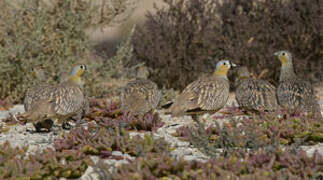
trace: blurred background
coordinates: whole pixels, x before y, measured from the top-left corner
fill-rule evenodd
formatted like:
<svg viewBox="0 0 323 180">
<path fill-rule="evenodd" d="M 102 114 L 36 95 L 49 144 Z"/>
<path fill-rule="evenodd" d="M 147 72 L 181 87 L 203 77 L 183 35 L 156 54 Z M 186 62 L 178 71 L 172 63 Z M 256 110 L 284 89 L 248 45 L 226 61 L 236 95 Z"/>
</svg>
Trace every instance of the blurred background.
<svg viewBox="0 0 323 180">
<path fill-rule="evenodd" d="M 88 71 L 85 76 L 86 90 L 90 96 L 102 97 L 113 96 L 116 89 L 136 77 L 136 71 L 143 62 L 150 72 L 150 79 L 156 82 L 160 88 L 180 90 L 198 77 L 212 73 L 218 60 L 226 57 L 236 63 L 248 66 L 251 71 L 257 76 L 262 73 L 262 77 L 277 85 L 279 75 L 280 62 L 273 56 L 273 52 L 280 50 L 288 50 L 293 53 L 295 70 L 299 76 L 309 79 L 312 83 L 317 84 L 323 81 L 323 0 L 238 0 L 228 0 L 224 2 L 217 0 L 89 0 L 30 0 L 26 1 L 22 0 L 1 0 L 0 5 L 1 11 L 0 22 L 0 99 L 16 103 L 21 103 L 26 89 L 35 84 L 35 78 L 30 74 L 32 67 L 41 66 L 48 76 L 45 82 L 54 83 L 61 82 L 74 64 L 87 63 Z M 233 79 L 232 72 L 229 79 Z"/>
</svg>

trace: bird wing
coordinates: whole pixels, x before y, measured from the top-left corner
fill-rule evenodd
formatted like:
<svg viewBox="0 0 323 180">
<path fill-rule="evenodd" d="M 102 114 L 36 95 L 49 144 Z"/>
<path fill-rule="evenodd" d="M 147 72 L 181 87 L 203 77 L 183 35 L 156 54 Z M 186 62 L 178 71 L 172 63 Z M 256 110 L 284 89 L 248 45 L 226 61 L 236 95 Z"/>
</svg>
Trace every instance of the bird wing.
<svg viewBox="0 0 323 180">
<path fill-rule="evenodd" d="M 121 98 L 122 106 L 123 110 L 127 110 L 137 112 L 141 112 L 145 113 L 152 109 L 156 108 L 158 104 L 160 97 L 160 93 L 156 84 L 153 82 L 149 80 L 139 79 L 136 80 L 128 83 L 127 86 L 122 89 L 121 94 Z"/>
<path fill-rule="evenodd" d="M 53 92 L 54 104 L 55 112 L 60 115 L 67 115 L 74 114 L 80 111 L 84 105 L 85 100 L 86 100 L 82 89 L 80 86 L 72 84 L 66 82 L 58 85 Z"/>
<path fill-rule="evenodd" d="M 223 81 L 219 80 L 203 80 L 199 79 L 199 80 L 193 82 L 187 86 L 179 96 L 177 96 L 171 108 L 172 114 L 179 114 L 189 110 L 200 108 L 203 110 L 216 110 L 224 106 L 228 98 L 229 92 L 229 86 L 228 82 Z"/>
<path fill-rule="evenodd" d="M 305 81 L 282 81 L 278 87 L 278 91 L 277 91 L 279 99 L 280 104 L 284 105 L 288 105 L 290 107 L 297 108 L 295 107 L 302 108 L 306 108 L 308 103 L 312 102 L 315 97 L 313 88 L 309 82 Z"/>
<path fill-rule="evenodd" d="M 34 104 L 41 100 L 47 99 L 49 95 L 49 90 L 53 87 L 47 84 L 39 84 L 41 85 L 34 86 L 29 88 L 26 93 L 24 100 L 24 107 L 25 111 L 30 111 L 28 110 L 32 109 Z"/>
<path fill-rule="evenodd" d="M 239 105 L 244 108 L 252 110 L 261 110 L 259 111 L 269 110 L 271 111 L 276 109 L 277 105 L 276 93 L 276 89 L 273 85 L 268 82 L 263 80 L 249 79 L 243 79 L 239 84 L 236 89 L 236 98 Z"/>
</svg>

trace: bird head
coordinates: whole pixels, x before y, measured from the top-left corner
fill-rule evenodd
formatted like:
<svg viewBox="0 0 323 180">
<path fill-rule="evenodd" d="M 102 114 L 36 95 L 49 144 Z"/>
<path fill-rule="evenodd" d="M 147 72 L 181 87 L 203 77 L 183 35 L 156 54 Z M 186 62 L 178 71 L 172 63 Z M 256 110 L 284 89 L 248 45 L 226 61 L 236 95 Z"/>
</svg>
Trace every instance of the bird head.
<svg viewBox="0 0 323 180">
<path fill-rule="evenodd" d="M 143 65 L 142 65 L 138 67 L 137 74 L 137 78 L 148 79 L 148 76 L 149 78 L 150 73 L 147 66 Z"/>
<path fill-rule="evenodd" d="M 31 70 L 31 74 L 34 79 L 36 79 L 44 81 L 46 80 L 46 76 L 44 68 L 40 66 L 35 66 L 37 67 L 33 67 Z"/>
<path fill-rule="evenodd" d="M 216 69 L 214 73 L 215 76 L 226 76 L 228 72 L 228 70 L 232 67 L 236 67 L 236 64 L 234 64 L 229 60 L 222 60 L 218 62 L 216 66 Z"/>
<path fill-rule="evenodd" d="M 69 78 L 69 80 L 70 80 L 77 83 L 78 84 L 82 85 L 81 77 L 84 73 L 86 70 L 86 66 L 83 64 L 78 65 L 74 66 Z"/>
<path fill-rule="evenodd" d="M 78 65 L 74 66 L 74 67 L 71 73 L 71 76 L 80 76 L 78 77 L 82 76 L 82 75 L 85 71 L 86 70 L 86 66 L 83 64 Z"/>
<path fill-rule="evenodd" d="M 249 70 L 248 72 L 248 68 L 246 66 L 242 66 L 238 68 L 237 71 L 237 78 L 240 79 L 249 78 L 251 76 Z"/>
<path fill-rule="evenodd" d="M 292 64 L 292 56 L 290 52 L 285 50 L 281 51 L 279 51 L 274 53 L 275 57 L 276 55 L 277 57 L 280 61 L 282 65 L 282 67 L 284 67 Z"/>
</svg>

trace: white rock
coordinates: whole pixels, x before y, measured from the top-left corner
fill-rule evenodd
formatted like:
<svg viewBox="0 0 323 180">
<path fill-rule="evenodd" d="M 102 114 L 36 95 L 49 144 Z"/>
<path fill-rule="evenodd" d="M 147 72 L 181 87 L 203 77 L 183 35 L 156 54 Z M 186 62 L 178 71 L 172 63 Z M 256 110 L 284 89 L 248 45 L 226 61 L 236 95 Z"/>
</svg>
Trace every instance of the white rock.
<svg viewBox="0 0 323 180">
<path fill-rule="evenodd" d="M 90 156 L 90 159 L 95 163 L 93 164 L 97 164 L 99 161 L 99 157 L 97 156 Z"/>
<path fill-rule="evenodd" d="M 89 166 L 82 177 L 79 179 L 84 180 L 96 180 L 100 179 L 100 175 L 93 167 Z"/>
<path fill-rule="evenodd" d="M 8 117 L 9 117 L 9 113 L 15 114 L 20 113 L 26 112 L 24 110 L 24 106 L 22 105 L 16 105 L 8 111 L 0 111 L 0 120 L 4 119 Z"/>
<path fill-rule="evenodd" d="M 123 153 L 119 151 L 113 151 L 112 154 L 114 156 L 123 156 Z"/>
<path fill-rule="evenodd" d="M 320 155 L 323 156 L 323 143 L 318 143 L 320 144 L 317 144 L 313 146 L 301 146 L 301 149 L 305 151 L 306 151 L 307 155 L 311 157 L 312 155 L 313 157 L 314 152 L 317 150 Z"/>
</svg>

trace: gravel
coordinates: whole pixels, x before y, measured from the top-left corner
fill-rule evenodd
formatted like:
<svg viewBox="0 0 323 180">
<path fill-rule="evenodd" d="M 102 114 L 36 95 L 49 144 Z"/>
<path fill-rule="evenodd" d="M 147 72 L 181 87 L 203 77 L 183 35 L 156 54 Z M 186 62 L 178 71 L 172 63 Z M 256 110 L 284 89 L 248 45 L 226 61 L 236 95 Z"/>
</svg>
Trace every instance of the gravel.
<svg viewBox="0 0 323 180">
<path fill-rule="evenodd" d="M 172 155 L 177 158 L 183 158 L 190 161 L 192 160 L 205 161 L 210 158 L 194 147 L 188 142 L 182 141 L 173 135 L 178 127 L 185 126 L 190 126 L 196 123 L 190 116 L 184 116 L 177 118 L 173 118 L 169 115 L 165 114 L 165 111 L 161 110 L 158 112 L 165 123 L 165 125 L 157 130 L 154 134 L 155 137 L 163 138 L 173 146 L 176 148 L 172 151 Z M 32 124 L 28 123 L 24 126 L 18 124 L 10 127 L 9 131 L 0 134 L 0 143 L 3 143 L 8 140 L 14 147 L 19 146 L 25 146 L 29 145 L 28 153 L 32 153 L 39 149 L 44 149 L 49 147 L 53 147 L 53 141 L 56 136 L 52 132 L 48 133 L 32 133 L 26 130 L 33 128 Z M 112 151 L 112 157 L 115 156 L 122 160 L 117 160 L 112 158 L 108 159 L 103 159 L 104 163 L 110 165 L 110 172 L 116 167 L 129 162 L 130 160 L 135 158 L 118 151 Z M 101 171 L 96 167 L 89 167 L 83 176 L 80 179 L 82 180 L 97 179 L 105 173 Z M 9 116 L 9 113 L 15 114 L 24 112 L 23 105 L 16 105 L 8 111 L 0 111 L 0 125 L 7 126 L 1 121 Z M 321 143 L 313 146 L 302 146 L 301 148 L 306 151 L 311 157 L 316 150 L 323 156 L 323 144 Z M 212 116 L 204 116 L 202 119 L 206 121 L 206 124 L 214 123 Z M 234 102 L 234 95 L 231 94 L 227 104 L 230 105 Z M 140 135 L 143 137 L 144 133 L 138 132 L 131 132 L 131 136 Z M 90 157 L 96 164 L 99 162 L 99 158 L 95 156 Z M 227 120 L 225 119 L 220 119 L 219 124 Z M 321 106 L 323 106 L 323 100 L 319 101 Z M 217 112 L 215 115 L 219 115 Z"/>
</svg>

